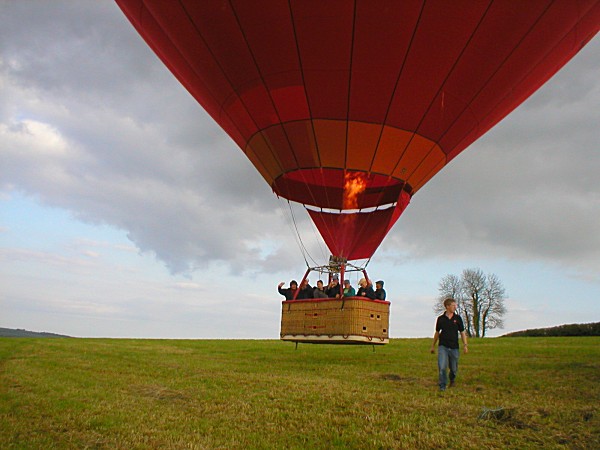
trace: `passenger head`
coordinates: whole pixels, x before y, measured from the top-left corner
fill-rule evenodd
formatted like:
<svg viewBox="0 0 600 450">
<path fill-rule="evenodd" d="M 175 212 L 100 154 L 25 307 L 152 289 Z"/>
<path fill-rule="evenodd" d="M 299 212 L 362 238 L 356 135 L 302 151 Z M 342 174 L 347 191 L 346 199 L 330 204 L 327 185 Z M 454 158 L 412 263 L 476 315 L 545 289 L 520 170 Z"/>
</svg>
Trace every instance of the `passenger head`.
<svg viewBox="0 0 600 450">
<path fill-rule="evenodd" d="M 350 280 L 346 279 L 345 281 L 344 279 L 344 285 L 346 286 L 350 286 Z"/>
<path fill-rule="evenodd" d="M 296 280 L 292 280 L 290 283 L 290 288 L 295 289 L 297 289 L 298 285 Z"/>
<path fill-rule="evenodd" d="M 365 288 L 367 286 L 367 282 L 365 278 L 361 278 L 358 283 L 361 287 Z"/>
<path fill-rule="evenodd" d="M 382 289 L 384 285 L 384 281 L 380 280 L 379 279 L 376 283 L 376 288 L 378 289 Z"/>
<path fill-rule="evenodd" d="M 318 280 L 317 282 L 317 286 L 319 289 L 323 288 L 323 282 L 322 280 Z"/>
</svg>

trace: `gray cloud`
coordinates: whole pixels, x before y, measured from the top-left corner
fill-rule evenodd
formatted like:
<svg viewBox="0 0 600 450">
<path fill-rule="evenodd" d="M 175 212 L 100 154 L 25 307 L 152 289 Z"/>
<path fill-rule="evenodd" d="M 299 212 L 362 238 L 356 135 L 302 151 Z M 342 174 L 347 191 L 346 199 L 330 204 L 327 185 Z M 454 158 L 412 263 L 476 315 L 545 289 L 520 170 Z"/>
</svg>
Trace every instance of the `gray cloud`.
<svg viewBox="0 0 600 450">
<path fill-rule="evenodd" d="M 114 4 L 91 2 L 37 2 L 34 9 L 28 1 L 4 3 L 0 6 L 0 187 L 5 191 L 16 190 L 38 198 L 44 204 L 64 208 L 85 222 L 107 224 L 123 229 L 142 252 L 152 252 L 174 272 L 187 272 L 212 264 L 227 264 L 232 272 L 254 271 L 279 272 L 292 268 L 298 259 L 298 250 L 281 208 L 267 185 L 238 148 L 203 111 L 155 57 Z M 436 258 L 470 254 L 529 260 L 540 259 L 586 268 L 600 261 L 600 184 L 597 180 L 600 169 L 600 42 L 596 38 L 551 82 L 481 140 L 469 148 L 420 191 L 385 242 L 386 252 L 410 253 L 412 258 Z M 310 227 L 305 215 L 297 217 L 303 227 Z"/>
<path fill-rule="evenodd" d="M 600 267 L 600 185 L 597 174 L 600 170 L 600 53 L 600 42 L 597 38 L 543 88 L 479 141 L 463 152 L 418 193 L 390 237 L 391 242 L 424 257 L 476 255 L 527 260 L 540 259 L 567 266 L 574 265 L 584 270 Z"/>
<path fill-rule="evenodd" d="M 31 14 L 31 5 L 21 4 L 3 8 L 1 79 L 6 88 L 1 93 L 2 143 L 0 180 L 5 189 L 15 189 L 37 197 L 45 204 L 70 210 L 81 220 L 92 223 L 106 223 L 126 230 L 140 250 L 153 252 L 175 272 L 183 272 L 218 261 L 228 261 L 235 272 L 251 262 L 267 261 L 268 254 L 259 259 L 256 241 L 266 240 L 283 241 L 276 200 L 240 151 L 210 119 L 149 50 L 115 5 L 79 4 L 40 3 L 35 16 Z"/>
</svg>

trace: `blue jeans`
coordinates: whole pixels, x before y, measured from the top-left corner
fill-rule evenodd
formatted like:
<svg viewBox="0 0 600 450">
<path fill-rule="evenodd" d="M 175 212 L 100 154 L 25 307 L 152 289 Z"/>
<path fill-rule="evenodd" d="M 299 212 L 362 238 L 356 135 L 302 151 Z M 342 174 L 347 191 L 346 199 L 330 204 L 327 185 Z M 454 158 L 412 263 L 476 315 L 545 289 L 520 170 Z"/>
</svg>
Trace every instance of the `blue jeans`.
<svg viewBox="0 0 600 450">
<path fill-rule="evenodd" d="M 458 370 L 459 349 L 453 349 L 440 345 L 438 348 L 438 357 L 439 379 L 439 386 L 441 390 L 445 390 L 447 383 L 447 371 L 449 368 L 449 376 L 450 382 L 454 381 Z"/>
</svg>

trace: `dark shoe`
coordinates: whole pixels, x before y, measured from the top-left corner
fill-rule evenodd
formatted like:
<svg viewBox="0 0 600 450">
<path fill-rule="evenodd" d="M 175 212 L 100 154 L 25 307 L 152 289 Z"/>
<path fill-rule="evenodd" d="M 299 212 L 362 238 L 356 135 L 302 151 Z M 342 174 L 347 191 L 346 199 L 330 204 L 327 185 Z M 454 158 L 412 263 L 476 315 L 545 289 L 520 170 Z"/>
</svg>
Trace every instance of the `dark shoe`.
<svg viewBox="0 0 600 450">
<path fill-rule="evenodd" d="M 454 386 L 455 382 L 454 380 L 450 380 L 449 385 L 448 387 L 451 388 Z"/>
</svg>

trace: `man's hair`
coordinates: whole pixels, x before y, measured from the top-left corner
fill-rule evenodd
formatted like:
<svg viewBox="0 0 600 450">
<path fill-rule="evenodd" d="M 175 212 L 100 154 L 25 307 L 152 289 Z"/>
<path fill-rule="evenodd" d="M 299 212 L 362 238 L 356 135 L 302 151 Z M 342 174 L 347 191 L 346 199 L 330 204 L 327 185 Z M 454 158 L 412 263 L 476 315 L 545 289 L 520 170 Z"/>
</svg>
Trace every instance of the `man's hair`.
<svg viewBox="0 0 600 450">
<path fill-rule="evenodd" d="M 456 303 L 456 300 L 450 297 L 449 297 L 445 299 L 443 303 L 444 307 L 446 307 L 453 303 Z"/>
</svg>

